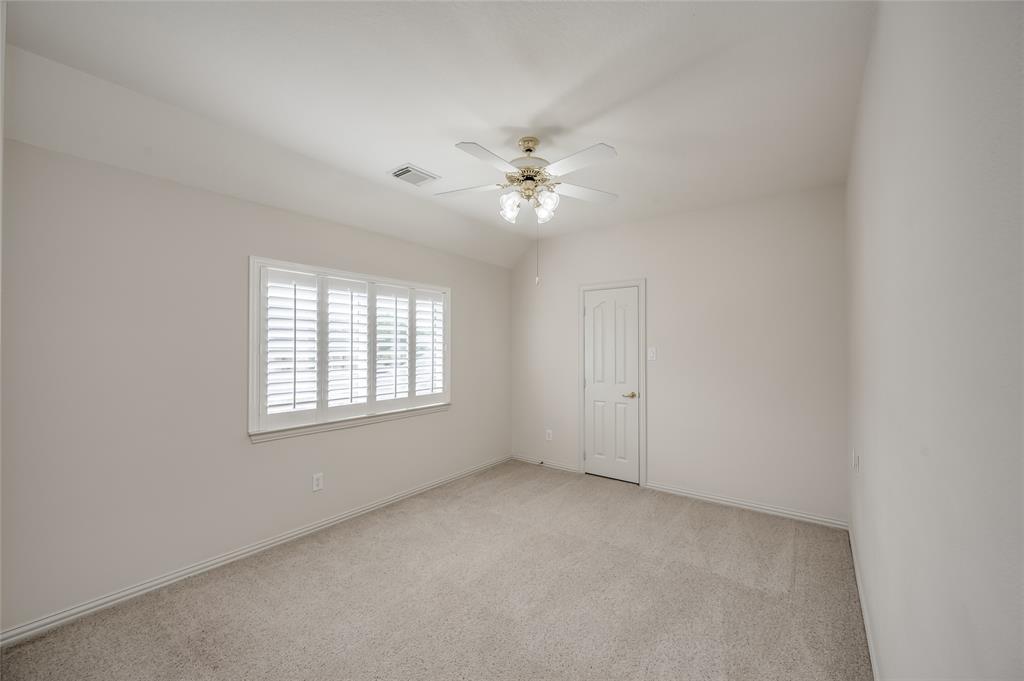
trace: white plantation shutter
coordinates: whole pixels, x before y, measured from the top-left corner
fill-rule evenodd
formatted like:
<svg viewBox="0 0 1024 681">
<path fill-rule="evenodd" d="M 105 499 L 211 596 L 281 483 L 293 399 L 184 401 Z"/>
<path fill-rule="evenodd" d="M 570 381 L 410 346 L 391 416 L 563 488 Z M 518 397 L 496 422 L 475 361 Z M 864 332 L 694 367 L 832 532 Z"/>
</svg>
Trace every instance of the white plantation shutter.
<svg viewBox="0 0 1024 681">
<path fill-rule="evenodd" d="M 375 293 L 375 308 L 376 312 L 375 329 L 376 358 L 375 365 L 375 396 L 377 401 L 408 398 L 409 367 L 409 289 L 384 285 L 377 285 Z"/>
<path fill-rule="evenodd" d="M 367 283 L 326 277 L 328 316 L 327 339 L 328 353 L 327 403 L 328 408 L 366 403 L 368 394 L 368 306 Z"/>
<path fill-rule="evenodd" d="M 417 289 L 415 293 L 415 346 L 416 350 L 415 365 L 415 396 L 439 394 L 444 392 L 445 329 L 445 295 L 440 292 Z"/>
<path fill-rule="evenodd" d="M 265 292 L 265 405 L 267 415 L 292 413 L 317 409 L 317 326 L 318 310 L 316 277 L 275 269 L 267 269 Z"/>
<path fill-rule="evenodd" d="M 254 434 L 446 404 L 450 401 L 450 361 L 448 339 L 450 316 L 448 291 L 363 276 L 252 258 L 252 313 L 250 405 L 250 432 Z"/>
</svg>

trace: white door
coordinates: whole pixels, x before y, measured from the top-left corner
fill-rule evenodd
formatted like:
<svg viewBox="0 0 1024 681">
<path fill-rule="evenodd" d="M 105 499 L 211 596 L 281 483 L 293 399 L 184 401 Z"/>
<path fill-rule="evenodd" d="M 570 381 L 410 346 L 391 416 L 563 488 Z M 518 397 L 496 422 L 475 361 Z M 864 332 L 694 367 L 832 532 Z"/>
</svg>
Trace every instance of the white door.
<svg viewBox="0 0 1024 681">
<path fill-rule="evenodd" d="M 584 444 L 585 472 L 636 483 L 639 479 L 639 347 L 639 289 L 635 286 L 621 288 L 584 291 Z"/>
</svg>

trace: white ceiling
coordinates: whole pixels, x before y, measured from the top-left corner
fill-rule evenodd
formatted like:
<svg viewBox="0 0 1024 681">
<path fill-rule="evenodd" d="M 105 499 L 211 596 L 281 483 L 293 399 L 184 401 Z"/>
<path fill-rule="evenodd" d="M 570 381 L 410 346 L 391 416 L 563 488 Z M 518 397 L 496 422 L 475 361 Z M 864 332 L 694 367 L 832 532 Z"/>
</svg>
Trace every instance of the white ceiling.
<svg viewBox="0 0 1024 681">
<path fill-rule="evenodd" d="M 432 193 L 500 180 L 500 173 L 454 148 L 456 141 L 476 141 L 507 158 L 516 157 L 515 139 L 526 133 L 541 136 L 539 155 L 553 161 L 600 140 L 618 148 L 619 159 L 573 173 L 572 182 L 618 193 L 621 199 L 610 207 L 565 199 L 555 219 L 541 228 L 544 235 L 655 217 L 694 208 L 838 182 L 845 179 L 873 6 L 854 3 L 11 3 L 8 10 L 8 41 L 13 45 L 229 126 L 316 161 L 324 174 L 317 191 L 332 192 L 330 178 L 354 176 L 376 196 L 394 196 L 386 225 L 356 224 L 422 242 L 431 240 L 421 224 L 447 220 L 478 233 L 438 243 L 439 247 L 506 265 L 514 262 L 528 243 L 507 230 L 533 235 L 536 221 L 524 210 L 516 228 L 501 222 L 493 193 L 437 199 Z M 408 161 L 441 175 L 443 179 L 416 189 L 392 179 L 387 172 Z M 289 165 L 281 164 L 279 181 L 288 186 Z"/>
</svg>

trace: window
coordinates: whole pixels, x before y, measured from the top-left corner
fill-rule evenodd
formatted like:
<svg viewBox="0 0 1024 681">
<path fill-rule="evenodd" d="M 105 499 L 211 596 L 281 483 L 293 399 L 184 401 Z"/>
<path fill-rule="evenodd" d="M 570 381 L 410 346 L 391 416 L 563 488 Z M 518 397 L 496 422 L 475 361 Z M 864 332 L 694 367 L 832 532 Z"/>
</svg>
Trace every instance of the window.
<svg viewBox="0 0 1024 681">
<path fill-rule="evenodd" d="M 250 419 L 250 435 L 293 429 L 318 430 L 393 417 L 409 411 L 445 405 L 450 402 L 449 297 L 448 289 L 255 258 L 251 258 Z"/>
</svg>

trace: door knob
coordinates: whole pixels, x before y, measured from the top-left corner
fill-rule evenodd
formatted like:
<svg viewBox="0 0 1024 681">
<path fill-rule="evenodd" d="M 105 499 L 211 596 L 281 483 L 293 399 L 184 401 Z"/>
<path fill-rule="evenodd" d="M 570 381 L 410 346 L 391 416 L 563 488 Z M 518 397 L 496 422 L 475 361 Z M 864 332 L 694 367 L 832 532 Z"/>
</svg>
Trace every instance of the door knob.
<svg viewBox="0 0 1024 681">
<path fill-rule="evenodd" d="M 632 399 L 636 399 L 634 398 L 638 397 L 638 393 L 634 391 L 628 393 L 626 393 L 622 395 L 622 397 Z"/>
</svg>

